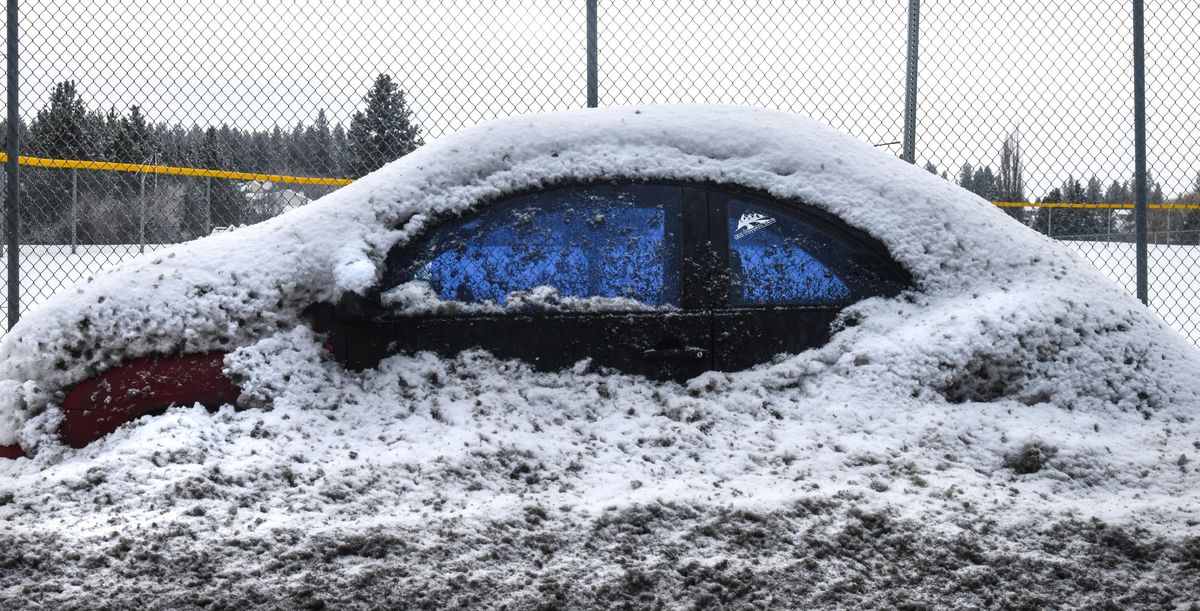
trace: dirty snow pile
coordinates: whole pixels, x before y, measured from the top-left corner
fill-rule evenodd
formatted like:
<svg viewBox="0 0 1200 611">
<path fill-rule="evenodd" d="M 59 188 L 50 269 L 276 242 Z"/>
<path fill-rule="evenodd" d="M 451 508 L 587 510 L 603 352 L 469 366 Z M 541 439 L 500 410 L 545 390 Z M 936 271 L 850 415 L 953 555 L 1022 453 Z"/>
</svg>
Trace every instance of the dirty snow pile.
<svg viewBox="0 0 1200 611">
<path fill-rule="evenodd" d="M 807 119 L 772 111 L 710 106 L 659 106 L 564 112 L 496 121 L 446 137 L 319 201 L 267 222 L 146 256 L 55 298 L 28 315 L 0 344 L 0 444 L 20 442 L 32 458 L 0 463 L 0 601 L 52 608 L 119 606 L 696 607 L 1101 606 L 1183 608 L 1200 597 L 1200 353 L 1069 250 L 1018 225 L 986 202 L 938 178 Z M 595 369 L 587 362 L 554 374 L 471 351 L 449 360 L 422 354 L 387 358 L 375 371 L 349 372 L 331 360 L 298 314 L 305 306 L 371 287 L 387 252 L 433 222 L 505 193 L 554 182 L 619 178 L 705 181 L 743 185 L 820 207 L 875 235 L 914 277 L 915 288 L 891 299 L 870 299 L 849 308 L 829 345 L 748 371 L 704 374 L 680 386 Z M 251 409 L 184 407 L 138 421 L 80 451 L 56 441 L 57 403 L 71 384 L 138 355 L 229 350 L 226 365 Z M 420 286 L 392 297 L 420 302 Z"/>
</svg>

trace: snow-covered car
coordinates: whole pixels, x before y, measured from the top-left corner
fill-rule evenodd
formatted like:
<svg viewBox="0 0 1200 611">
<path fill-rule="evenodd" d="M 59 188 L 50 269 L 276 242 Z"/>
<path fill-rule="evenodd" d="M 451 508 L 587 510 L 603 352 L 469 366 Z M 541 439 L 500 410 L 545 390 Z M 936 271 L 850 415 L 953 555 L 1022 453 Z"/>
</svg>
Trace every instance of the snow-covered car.
<svg viewBox="0 0 1200 611">
<path fill-rule="evenodd" d="M 22 319 L 0 346 L 0 443 L 15 457 L 30 419 L 51 409 L 62 415 L 58 430 L 67 444 L 81 447 L 132 419 L 174 405 L 271 404 L 274 391 L 254 381 L 278 363 L 248 361 L 239 354 L 259 342 L 306 327 L 326 350 L 313 359 L 332 358 L 352 370 L 369 369 L 395 353 L 430 351 L 447 357 L 472 348 L 526 361 L 541 369 L 633 373 L 666 383 L 685 383 L 710 371 L 737 371 L 766 363 L 795 372 L 795 383 L 850 381 L 870 371 L 869 388 L 957 402 L 1015 398 L 1023 402 L 1099 403 L 1150 410 L 1196 383 L 1156 377 L 1179 362 L 1194 362 L 1190 346 L 1084 262 L 958 187 L 811 121 L 772 111 L 704 106 L 662 106 L 568 112 L 491 122 L 439 140 L 316 202 L 267 222 L 146 255 L 55 297 Z M 780 357 L 810 352 L 802 362 Z"/>
</svg>

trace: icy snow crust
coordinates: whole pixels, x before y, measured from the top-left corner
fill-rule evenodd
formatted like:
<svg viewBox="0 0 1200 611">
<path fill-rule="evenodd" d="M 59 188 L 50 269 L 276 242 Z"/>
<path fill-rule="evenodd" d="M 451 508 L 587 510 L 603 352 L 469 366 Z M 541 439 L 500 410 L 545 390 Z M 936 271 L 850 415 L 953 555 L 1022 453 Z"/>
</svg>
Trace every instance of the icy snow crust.
<svg viewBox="0 0 1200 611">
<path fill-rule="evenodd" d="M 439 140 L 325 198 L 271 221 L 154 253 L 56 297 L 25 317 L 0 345 L 0 443 L 20 442 L 34 458 L 0 463 L 1 599 L 35 591 L 56 607 L 122 586 L 127 600 L 193 600 L 163 584 L 182 575 L 224 605 L 423 599 L 430 606 L 653 603 L 893 606 L 910 601 L 958 605 L 1123 604 L 1167 607 L 1200 597 L 1199 355 L 1189 344 L 1067 248 L 1016 224 L 984 199 L 813 121 L 774 111 L 686 105 L 574 111 L 493 121 Z M 746 372 L 705 374 L 683 385 L 595 371 L 588 363 L 551 375 L 475 352 L 451 360 L 422 355 L 393 357 L 367 373 L 349 372 L 329 360 L 298 314 L 304 307 L 373 285 L 387 251 L 433 222 L 508 193 L 561 182 L 617 178 L 683 180 L 743 185 L 819 207 L 876 236 L 914 276 L 915 288 L 893 299 L 871 299 L 851 307 L 829 345 Z M 179 408 L 141 420 L 80 451 L 65 448 L 54 439 L 61 393 L 72 384 L 133 356 L 232 349 L 225 363 L 255 410 Z M 252 572 L 268 559 L 294 579 Z M 395 298 L 417 299 L 419 286 Z"/>
</svg>

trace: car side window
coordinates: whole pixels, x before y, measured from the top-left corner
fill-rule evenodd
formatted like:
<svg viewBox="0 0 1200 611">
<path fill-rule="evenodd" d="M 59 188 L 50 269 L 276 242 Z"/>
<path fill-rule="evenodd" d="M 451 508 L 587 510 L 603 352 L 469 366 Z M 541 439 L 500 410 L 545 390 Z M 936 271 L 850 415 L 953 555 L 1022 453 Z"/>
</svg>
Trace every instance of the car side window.
<svg viewBox="0 0 1200 611">
<path fill-rule="evenodd" d="M 864 264 L 862 253 L 823 227 L 807 221 L 799 215 L 791 215 L 774 206 L 767 206 L 735 197 L 728 199 L 727 222 L 729 243 L 730 287 L 728 302 L 731 306 L 792 305 L 843 305 L 869 296 L 894 292 L 890 283 L 885 281 L 868 265 Z"/>
<path fill-rule="evenodd" d="M 562 297 L 630 299 L 650 306 L 680 306 L 681 297 L 680 265 L 681 247 L 680 187 L 639 185 L 603 185 L 561 188 L 514 197 L 438 225 L 408 246 L 393 251 L 388 257 L 383 285 L 384 290 L 411 281 L 425 282 L 444 301 L 505 304 L 512 293 L 550 286 Z"/>
</svg>

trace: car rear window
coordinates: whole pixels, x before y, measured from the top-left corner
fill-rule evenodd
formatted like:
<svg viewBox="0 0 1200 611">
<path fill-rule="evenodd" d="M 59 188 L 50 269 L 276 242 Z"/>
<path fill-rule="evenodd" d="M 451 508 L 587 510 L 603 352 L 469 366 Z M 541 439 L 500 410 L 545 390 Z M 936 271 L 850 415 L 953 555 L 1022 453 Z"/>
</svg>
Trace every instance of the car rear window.
<svg viewBox="0 0 1200 611">
<path fill-rule="evenodd" d="M 443 300 L 470 303 L 492 302 L 503 306 L 511 293 L 548 285 L 562 296 L 627 298 L 652 306 L 678 306 L 680 302 L 680 187 L 643 185 L 605 185 L 555 189 L 512 198 L 435 227 L 409 247 L 389 255 L 384 289 L 412 281 L 424 281 Z"/>
<path fill-rule="evenodd" d="M 727 219 L 731 276 L 729 302 L 731 306 L 841 304 L 859 299 L 876 292 L 869 287 L 878 283 L 878 274 L 857 263 L 860 258 L 853 247 L 844 243 L 822 228 L 797 217 L 781 212 L 777 207 L 765 206 L 732 197 L 728 203 Z"/>
</svg>

